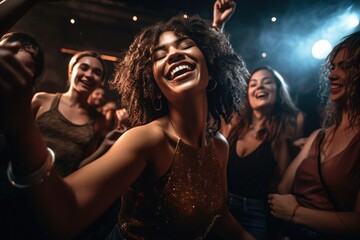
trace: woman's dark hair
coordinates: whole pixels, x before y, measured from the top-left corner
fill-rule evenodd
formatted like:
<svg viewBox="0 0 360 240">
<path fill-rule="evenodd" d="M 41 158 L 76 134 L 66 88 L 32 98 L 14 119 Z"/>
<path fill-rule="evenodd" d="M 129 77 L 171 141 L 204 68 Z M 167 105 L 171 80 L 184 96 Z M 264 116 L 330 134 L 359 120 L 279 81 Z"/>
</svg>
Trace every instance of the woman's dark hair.
<svg viewBox="0 0 360 240">
<path fill-rule="evenodd" d="M 276 101 L 271 113 L 264 126 L 258 133 L 259 139 L 267 139 L 273 142 L 277 146 L 283 142 L 281 141 L 286 139 L 291 140 L 295 140 L 296 136 L 297 122 L 297 116 L 299 112 L 290 95 L 288 85 L 282 76 L 274 69 L 268 66 L 263 66 L 253 70 L 251 73 L 252 77 L 257 71 L 266 70 L 271 74 L 277 87 L 276 97 Z M 240 137 L 245 134 L 252 123 L 252 110 L 248 98 L 244 101 L 245 107 L 245 113 L 243 118 L 239 119 L 239 122 L 230 133 L 228 138 L 230 143 L 236 140 L 240 136 Z"/>
<path fill-rule="evenodd" d="M 122 97 L 122 102 L 127 105 L 132 126 L 143 125 L 168 113 L 167 100 L 162 95 L 162 110 L 156 111 L 153 106 L 153 102 L 161 92 L 154 79 L 152 68 L 152 56 L 154 49 L 158 42 L 159 37 L 163 32 L 172 31 L 178 36 L 186 36 L 193 40 L 202 52 L 206 61 L 209 73 L 212 78 L 217 84 L 216 88 L 208 92 L 208 101 L 209 113 L 208 120 L 212 123 L 210 127 L 217 131 L 220 127 L 220 119 L 223 118 L 226 122 L 230 121 L 232 112 L 241 110 L 242 98 L 246 90 L 246 80 L 249 75 L 243 59 L 235 53 L 229 42 L 227 36 L 219 32 L 212 30 L 210 23 L 197 16 L 185 18 L 182 16 L 177 16 L 164 23 L 159 23 L 144 30 L 137 36 L 129 48 L 122 60 L 117 64 L 112 84 L 119 92 Z"/>
<path fill-rule="evenodd" d="M 341 101 L 333 102 L 328 100 L 325 110 L 325 114 L 323 122 L 323 127 L 328 127 L 334 124 L 338 128 L 342 117 L 342 112 L 344 108 L 347 108 L 349 115 L 348 115 L 351 128 L 353 127 L 359 126 L 360 122 L 359 120 L 360 108 L 360 42 L 360 30 L 345 37 L 335 46 L 326 59 L 321 72 L 321 94 L 323 98 L 329 95 L 329 83 L 328 76 L 332 68 L 333 62 L 336 56 L 341 50 L 345 51 L 343 66 L 343 70 L 346 75 L 346 82 L 344 83 L 346 87 L 345 100 L 340 102 Z"/>
<path fill-rule="evenodd" d="M 27 34 L 18 32 L 10 32 L 3 35 L 0 40 L 1 43 L 4 43 L 19 42 L 21 46 L 20 49 L 25 51 L 29 53 L 31 56 L 34 62 L 35 70 L 34 75 L 34 79 L 40 75 L 43 69 L 44 65 L 44 54 L 42 49 L 38 43 L 34 38 Z"/>
</svg>

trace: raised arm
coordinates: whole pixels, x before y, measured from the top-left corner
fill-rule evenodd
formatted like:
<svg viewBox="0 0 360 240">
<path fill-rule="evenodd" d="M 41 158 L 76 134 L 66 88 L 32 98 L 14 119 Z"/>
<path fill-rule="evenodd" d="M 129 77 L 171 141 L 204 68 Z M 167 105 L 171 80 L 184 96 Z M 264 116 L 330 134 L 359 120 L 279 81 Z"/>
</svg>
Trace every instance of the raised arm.
<svg viewBox="0 0 360 240">
<path fill-rule="evenodd" d="M 212 26 L 219 30 L 219 31 L 223 32 L 224 27 L 226 22 L 230 19 L 235 10 L 236 4 L 234 1 L 228 0 L 217 0 L 214 5 L 213 12 L 213 19 Z"/>
</svg>

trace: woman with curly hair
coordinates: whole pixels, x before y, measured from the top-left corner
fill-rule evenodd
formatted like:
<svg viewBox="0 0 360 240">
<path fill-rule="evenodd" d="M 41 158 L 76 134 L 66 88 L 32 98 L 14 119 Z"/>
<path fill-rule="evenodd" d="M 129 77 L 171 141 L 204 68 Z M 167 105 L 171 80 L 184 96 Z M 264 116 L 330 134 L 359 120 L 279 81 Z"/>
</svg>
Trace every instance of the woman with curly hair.
<svg viewBox="0 0 360 240">
<path fill-rule="evenodd" d="M 311 135 L 301 151 L 288 168 L 279 186 L 279 192 L 285 195 L 269 194 L 269 203 L 274 216 L 288 222 L 289 226 L 287 234 L 292 239 L 359 239 L 360 235 L 360 117 L 360 64 L 360 32 L 355 32 L 345 38 L 333 48 L 324 65 L 324 75 L 329 76 L 325 84 L 330 87 L 330 94 L 322 129 L 317 130 Z"/>
<path fill-rule="evenodd" d="M 135 126 L 122 135 L 106 154 L 62 180 L 52 165 L 53 154 L 46 146 L 32 119 L 29 109 L 29 92 L 26 84 L 22 84 L 25 74 L 9 81 L 2 80 L 0 86 L 1 98 L 11 99 L 16 98 L 14 109 L 1 105 L 1 110 L 7 117 L 1 121 L 11 148 L 13 160 L 9 168 L 9 177 L 15 186 L 26 187 L 37 204 L 37 216 L 41 216 L 46 229 L 53 236 L 60 238 L 68 238 L 75 235 L 82 229 L 89 224 L 117 199 L 122 196 L 122 208 L 119 214 L 119 228 L 122 236 L 127 239 L 203 239 L 213 226 L 225 239 L 252 239 L 233 218 L 226 206 L 227 189 L 226 178 L 226 167 L 228 152 L 228 144 L 224 137 L 217 132 L 220 125 L 220 117 L 230 122 L 231 114 L 241 108 L 241 99 L 248 73 L 242 58 L 235 53 L 226 36 L 211 29 L 211 25 L 197 16 L 185 18 L 180 16 L 145 29 L 134 41 L 117 67 L 113 84 L 122 94 L 122 102 L 128 106 L 131 125 Z M 24 119 L 21 124 L 11 121 L 11 119 Z M 20 88 L 22 94 L 17 94 Z"/>
</svg>

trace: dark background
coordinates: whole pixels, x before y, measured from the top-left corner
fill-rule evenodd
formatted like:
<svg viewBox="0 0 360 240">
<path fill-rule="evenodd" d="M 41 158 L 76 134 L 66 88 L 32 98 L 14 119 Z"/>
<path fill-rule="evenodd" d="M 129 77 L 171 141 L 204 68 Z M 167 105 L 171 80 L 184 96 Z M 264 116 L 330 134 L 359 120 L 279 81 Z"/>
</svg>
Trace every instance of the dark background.
<svg viewBox="0 0 360 240">
<path fill-rule="evenodd" d="M 103 54 L 118 57 L 122 51 L 126 50 L 136 34 L 143 28 L 158 21 L 166 20 L 177 14 L 199 15 L 211 21 L 214 1 L 196 0 L 169 0 L 165 1 L 127 0 L 70 0 L 53 3 L 41 3 L 30 10 L 11 30 L 28 33 L 37 39 L 45 51 L 45 69 L 37 82 L 35 91 L 64 92 L 67 88 L 67 65 L 72 55 L 61 49 L 67 49 L 79 51 L 90 49 L 95 50 Z M 345 31 L 345 27 L 337 26 L 341 21 L 340 15 L 348 11 L 357 12 L 360 17 L 360 0 L 242 0 L 237 2 L 236 11 L 225 28 L 236 51 L 243 56 L 250 71 L 260 65 L 269 65 L 275 68 L 285 77 L 291 88 L 293 97 L 305 112 L 313 110 L 318 100 L 316 96 L 318 73 L 323 60 L 317 60 L 311 57 L 311 45 L 321 37 L 328 37 L 335 44 L 344 36 L 350 33 Z M 115 62 L 107 60 L 107 79 L 111 79 Z M 109 99 L 116 99 L 117 95 L 109 90 Z M 278 20 L 274 24 L 270 20 L 274 15 Z M 261 56 L 262 52 L 268 53 L 266 59 Z M 135 22 L 131 19 L 134 15 L 139 19 Z M 70 19 L 75 19 L 75 24 L 70 24 Z M 354 30 L 359 30 L 359 26 Z"/>
</svg>

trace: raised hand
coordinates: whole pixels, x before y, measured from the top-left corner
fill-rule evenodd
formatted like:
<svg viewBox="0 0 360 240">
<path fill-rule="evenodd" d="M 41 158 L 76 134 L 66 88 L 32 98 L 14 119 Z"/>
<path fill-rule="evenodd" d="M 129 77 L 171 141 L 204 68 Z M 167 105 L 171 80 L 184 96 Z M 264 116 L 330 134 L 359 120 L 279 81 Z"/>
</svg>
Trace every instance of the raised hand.
<svg viewBox="0 0 360 240">
<path fill-rule="evenodd" d="M 215 27 L 221 31 L 223 31 L 225 24 L 231 17 L 235 10 L 236 4 L 234 1 L 228 0 L 217 0 L 214 5 L 213 14 L 213 27 Z"/>
<path fill-rule="evenodd" d="M 24 121 L 32 117 L 30 105 L 32 96 L 32 86 L 33 88 L 32 79 L 33 77 L 31 72 L 29 72 L 15 56 L 15 53 L 19 50 L 20 46 L 17 42 L 0 46 L 0 109 L 1 115 L 0 122 L 0 126 L 4 132 L 9 131 L 21 131 L 21 126 L 24 126 Z"/>
</svg>

